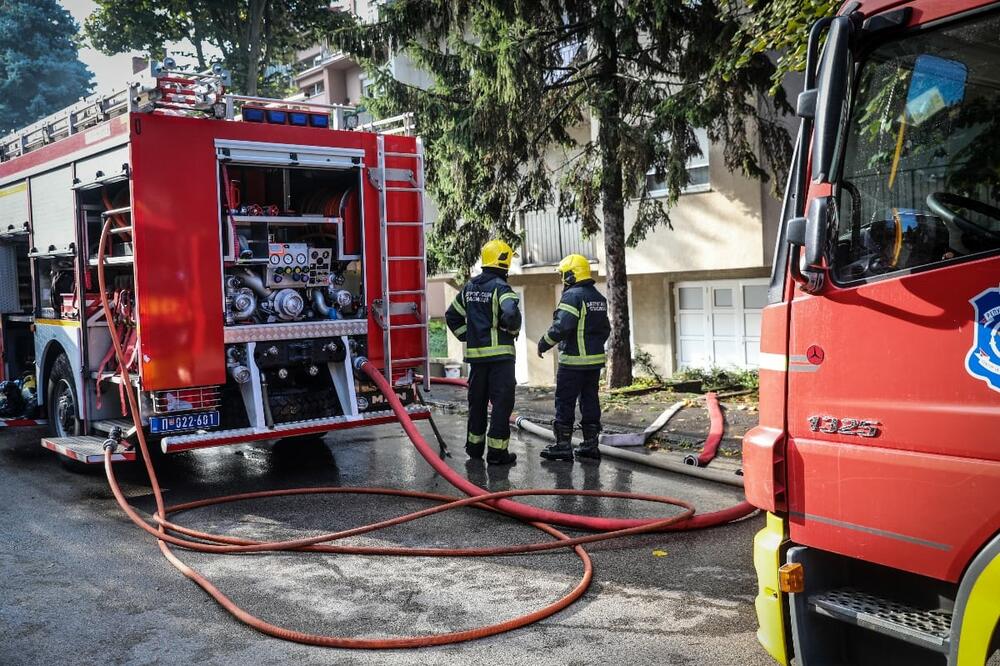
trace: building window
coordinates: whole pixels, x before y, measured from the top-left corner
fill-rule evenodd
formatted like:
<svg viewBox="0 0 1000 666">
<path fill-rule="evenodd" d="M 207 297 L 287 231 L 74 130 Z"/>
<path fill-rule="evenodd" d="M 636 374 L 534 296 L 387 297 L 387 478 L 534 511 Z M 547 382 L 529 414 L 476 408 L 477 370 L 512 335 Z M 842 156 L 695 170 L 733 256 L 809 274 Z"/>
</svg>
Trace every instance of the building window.
<svg viewBox="0 0 1000 666">
<path fill-rule="evenodd" d="M 314 97 L 320 95 L 324 92 L 325 88 L 323 81 L 319 81 L 309 85 L 305 89 L 305 94 L 307 98 Z"/>
<path fill-rule="evenodd" d="M 704 192 L 710 190 L 709 157 L 710 143 L 705 129 L 697 127 L 694 131 L 698 145 L 701 151 L 701 155 L 689 158 L 687 162 L 689 184 L 681 189 L 681 193 L 687 193 Z M 651 169 L 646 175 L 646 185 L 649 196 L 654 197 L 662 197 L 667 195 L 667 187 L 665 182 L 656 177 L 655 171 Z"/>
</svg>

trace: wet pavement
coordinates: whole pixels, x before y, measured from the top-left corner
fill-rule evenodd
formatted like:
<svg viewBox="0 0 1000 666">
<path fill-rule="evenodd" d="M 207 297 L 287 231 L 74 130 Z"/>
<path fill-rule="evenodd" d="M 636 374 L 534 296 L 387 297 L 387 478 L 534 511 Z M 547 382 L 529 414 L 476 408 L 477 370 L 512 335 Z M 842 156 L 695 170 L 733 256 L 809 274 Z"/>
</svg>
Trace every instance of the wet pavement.
<svg viewBox="0 0 1000 666">
<path fill-rule="evenodd" d="M 445 647 L 374 653 L 308 647 L 267 637 L 238 622 L 164 561 L 153 541 L 130 524 L 117 507 L 102 476 L 68 473 L 38 442 L 38 428 L 0 432 L 0 664 L 249 664 L 287 662 L 306 664 L 704 664 L 770 664 L 754 638 L 752 536 L 763 523 L 760 517 L 701 532 L 642 536 L 590 546 L 595 568 L 594 584 L 579 602 L 539 624 L 487 639 Z M 567 593 L 577 582 L 582 566 L 570 552 L 474 559 L 385 558 L 311 554 L 206 555 L 182 552 L 180 557 L 203 572 L 238 603 L 271 622 L 310 632 L 372 637 L 462 630 L 528 613 Z M 250 490 L 307 486 L 383 486 L 455 494 L 412 449 L 397 424 L 329 434 L 322 442 L 242 445 L 173 455 L 157 461 L 168 504 Z M 740 490 L 607 459 L 600 466 L 541 462 L 536 455 L 545 442 L 515 435 L 510 448 L 521 454 L 515 467 L 498 470 L 468 463 L 458 445 L 465 432 L 461 415 L 438 414 L 438 422 L 455 452 L 448 464 L 490 490 L 533 487 L 581 488 L 656 493 L 688 499 L 702 512 L 723 508 L 741 500 Z M 287 497 L 230 504 L 183 513 L 178 518 L 190 527 L 272 539 L 301 536 L 370 522 L 427 506 L 421 501 L 357 495 Z M 464 509 L 355 539 L 351 543 L 414 546 L 500 545 L 539 540 L 539 532 L 514 520 Z M 650 517 L 662 515 L 663 506 L 566 497 L 525 500 L 538 505 L 580 513 Z M 124 489 L 138 508 L 152 509 L 146 477 L 137 463 L 119 467 Z"/>
<path fill-rule="evenodd" d="M 650 438 L 650 444 L 662 451 L 689 453 L 700 450 L 709 431 L 710 418 L 703 394 L 683 393 L 666 390 L 628 396 L 601 393 L 603 426 L 607 432 L 640 432 L 650 424 L 669 406 L 679 401 L 685 405 L 661 430 Z M 759 418 L 756 394 L 728 395 L 721 393 L 720 403 L 724 418 L 724 435 L 720 445 L 720 456 L 738 458 L 742 452 L 742 439 L 746 432 L 757 425 Z M 541 423 L 551 423 L 554 411 L 554 387 L 518 385 L 517 389 L 516 412 Z M 464 410 L 467 397 L 465 388 L 438 384 L 428 398 L 435 404 L 451 409 Z"/>
</svg>

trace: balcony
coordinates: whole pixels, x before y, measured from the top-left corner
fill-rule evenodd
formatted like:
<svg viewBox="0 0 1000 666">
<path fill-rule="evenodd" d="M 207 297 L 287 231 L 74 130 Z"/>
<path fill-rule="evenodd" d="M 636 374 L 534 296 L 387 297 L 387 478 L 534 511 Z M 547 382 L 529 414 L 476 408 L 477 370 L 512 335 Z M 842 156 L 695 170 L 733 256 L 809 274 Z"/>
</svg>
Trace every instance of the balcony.
<svg viewBox="0 0 1000 666">
<path fill-rule="evenodd" d="M 541 265 L 557 264 L 562 258 L 569 254 L 580 254 L 590 259 L 596 259 L 594 238 L 584 238 L 579 222 L 560 220 L 554 208 L 548 210 L 528 212 L 521 215 L 522 232 L 524 241 L 522 247 L 522 265 L 526 267 Z"/>
</svg>

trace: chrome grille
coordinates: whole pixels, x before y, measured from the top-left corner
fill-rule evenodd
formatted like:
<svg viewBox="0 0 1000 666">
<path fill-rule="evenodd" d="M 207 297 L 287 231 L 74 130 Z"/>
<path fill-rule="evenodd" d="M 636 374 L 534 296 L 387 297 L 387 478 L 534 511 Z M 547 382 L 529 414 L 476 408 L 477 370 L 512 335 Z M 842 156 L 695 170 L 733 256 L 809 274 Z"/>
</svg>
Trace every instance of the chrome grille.
<svg viewBox="0 0 1000 666">
<path fill-rule="evenodd" d="M 177 412 L 216 409 L 220 406 L 220 393 L 218 385 L 202 387 L 186 388 L 152 392 L 152 401 L 154 413 L 160 414 Z"/>
</svg>

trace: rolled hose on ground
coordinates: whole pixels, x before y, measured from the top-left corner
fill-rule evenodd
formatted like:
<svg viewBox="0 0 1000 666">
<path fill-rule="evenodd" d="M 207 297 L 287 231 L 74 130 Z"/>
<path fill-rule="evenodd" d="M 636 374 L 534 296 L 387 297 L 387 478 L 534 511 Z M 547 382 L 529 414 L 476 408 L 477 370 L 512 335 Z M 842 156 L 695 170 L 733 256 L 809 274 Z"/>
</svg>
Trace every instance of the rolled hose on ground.
<svg viewBox="0 0 1000 666">
<path fill-rule="evenodd" d="M 602 444 L 598 447 L 602 455 L 668 471 L 741 488 L 744 487 L 743 478 L 735 474 L 727 474 L 715 469 L 707 469 L 690 465 L 661 457 L 655 457 Z M 512 417 L 512 423 L 515 427 L 540 437 L 555 441 L 555 436 L 553 432 L 531 421 L 523 416 Z M 580 441 L 577 437 L 573 441 Z"/>
<path fill-rule="evenodd" d="M 717 394 L 709 391 L 706 395 L 706 403 L 710 418 L 710 432 L 703 445 L 701 452 L 696 456 L 692 454 L 684 457 L 684 464 L 700 468 L 705 467 L 715 459 L 724 431 L 724 420 Z"/>
<path fill-rule="evenodd" d="M 317 646 L 362 649 L 397 649 L 449 644 L 489 636 L 519 628 L 555 614 L 582 596 L 592 580 L 593 564 L 581 545 L 624 536 L 676 528 L 692 529 L 700 519 L 716 516 L 715 525 L 747 514 L 732 511 L 693 517 L 694 509 L 688 502 L 665 497 L 621 492 L 561 489 L 539 490 L 513 490 L 491 493 L 461 478 L 439 459 L 417 429 L 385 378 L 369 361 L 363 359 L 356 365 L 379 386 L 416 448 L 444 477 L 470 496 L 465 498 L 397 489 L 336 487 L 302 488 L 253 492 L 217 497 L 166 507 L 142 427 L 137 399 L 128 371 L 107 294 L 104 260 L 112 222 L 109 218 L 102 229 L 97 262 L 100 295 L 120 373 L 155 504 L 152 525 L 130 505 L 117 480 L 110 457 L 118 443 L 110 439 L 105 447 L 104 467 L 112 493 L 123 512 L 138 527 L 156 537 L 159 548 L 166 559 L 240 621 L 264 633 L 281 639 Z M 572 548 L 584 565 L 582 579 L 567 595 L 537 611 L 509 620 L 469 630 L 422 636 L 387 638 L 353 638 L 304 633 L 267 622 L 242 609 L 200 573 L 182 561 L 171 549 L 171 545 L 205 553 L 231 553 L 293 551 L 379 555 L 446 557 L 494 556 Z M 192 530 L 166 519 L 169 514 L 230 502 L 270 497 L 329 493 L 390 495 L 440 502 L 436 506 L 371 524 L 312 537 L 280 541 L 256 541 Z M 556 539 L 552 541 L 489 548 L 414 548 L 329 545 L 332 541 L 368 533 L 467 506 L 516 517 Z M 511 496 L 568 496 L 615 498 L 648 501 L 680 507 L 684 511 L 668 518 L 639 521 L 612 519 L 603 521 L 542 510 L 512 501 Z M 525 516 L 536 514 L 604 532 L 572 538 L 551 526 Z M 622 526 L 608 529 L 605 524 Z"/>
</svg>

